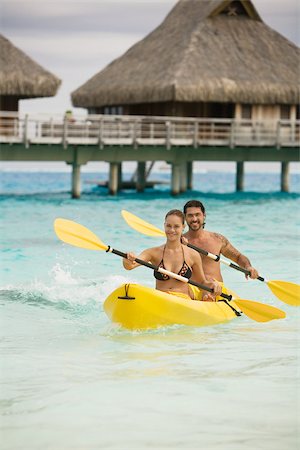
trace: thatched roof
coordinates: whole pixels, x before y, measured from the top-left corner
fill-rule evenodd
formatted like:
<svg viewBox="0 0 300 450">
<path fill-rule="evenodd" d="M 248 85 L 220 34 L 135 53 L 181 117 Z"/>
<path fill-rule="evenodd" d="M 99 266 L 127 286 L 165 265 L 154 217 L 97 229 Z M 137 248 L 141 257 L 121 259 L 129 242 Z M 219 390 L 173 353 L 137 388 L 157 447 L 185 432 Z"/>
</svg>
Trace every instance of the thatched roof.
<svg viewBox="0 0 300 450">
<path fill-rule="evenodd" d="M 15 96 L 22 98 L 46 97 L 55 95 L 61 82 L 58 78 L 43 68 L 29 57 L 22 51 L 13 45 L 10 41 L 0 34 L 0 95 L 4 96 Z"/>
<path fill-rule="evenodd" d="M 166 18 L 162 24 L 146 37 L 72 93 L 73 106 L 88 107 L 169 101 L 196 102 L 231 102 L 276 104 L 281 103 L 296 104 L 299 99 L 299 73 L 300 49 L 281 35 L 263 23 L 251 1 L 189 0 L 180 0 Z"/>
</svg>

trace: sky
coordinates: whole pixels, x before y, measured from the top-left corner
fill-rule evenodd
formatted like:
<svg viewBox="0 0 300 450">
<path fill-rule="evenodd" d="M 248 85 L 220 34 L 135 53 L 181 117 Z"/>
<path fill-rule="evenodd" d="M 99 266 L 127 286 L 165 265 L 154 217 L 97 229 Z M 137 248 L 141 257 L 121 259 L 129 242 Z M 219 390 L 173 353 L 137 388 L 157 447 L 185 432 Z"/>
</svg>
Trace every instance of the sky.
<svg viewBox="0 0 300 450">
<path fill-rule="evenodd" d="M 19 104 L 21 113 L 63 113 L 70 108 L 77 114 L 86 113 L 86 109 L 74 108 L 71 103 L 70 94 L 134 44 L 142 39 L 161 23 L 178 0 L 84 0 L 0 0 L 0 25 L 1 33 L 38 63 L 63 81 L 56 96 L 48 98 L 24 100 Z M 298 0 L 254 0 L 253 2 L 264 22 L 300 47 L 300 4 Z"/>
</svg>

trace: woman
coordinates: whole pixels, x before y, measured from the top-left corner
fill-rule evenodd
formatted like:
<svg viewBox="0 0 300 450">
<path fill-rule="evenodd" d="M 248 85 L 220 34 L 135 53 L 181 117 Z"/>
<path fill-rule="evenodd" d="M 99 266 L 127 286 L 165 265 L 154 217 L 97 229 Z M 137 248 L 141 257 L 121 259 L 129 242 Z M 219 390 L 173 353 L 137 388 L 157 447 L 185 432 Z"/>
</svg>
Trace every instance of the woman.
<svg viewBox="0 0 300 450">
<path fill-rule="evenodd" d="M 184 228 L 184 214 L 179 210 L 174 209 L 168 212 L 165 217 L 164 227 L 167 240 L 165 244 L 160 246 L 147 249 L 142 252 L 137 258 L 151 262 L 152 264 L 170 271 L 199 283 L 203 284 L 213 289 L 212 295 L 206 291 L 202 291 L 202 299 L 199 295 L 199 290 L 190 284 L 177 280 L 159 272 L 155 271 L 154 276 L 156 279 L 156 289 L 191 299 L 201 299 L 205 301 L 215 301 L 216 296 L 221 293 L 221 288 L 217 282 L 211 279 L 207 279 L 203 271 L 201 257 L 196 251 L 186 246 L 181 243 L 181 238 Z M 139 266 L 135 261 L 136 255 L 132 253 L 127 253 L 127 259 L 123 259 L 123 265 L 125 269 L 131 270 Z"/>
</svg>

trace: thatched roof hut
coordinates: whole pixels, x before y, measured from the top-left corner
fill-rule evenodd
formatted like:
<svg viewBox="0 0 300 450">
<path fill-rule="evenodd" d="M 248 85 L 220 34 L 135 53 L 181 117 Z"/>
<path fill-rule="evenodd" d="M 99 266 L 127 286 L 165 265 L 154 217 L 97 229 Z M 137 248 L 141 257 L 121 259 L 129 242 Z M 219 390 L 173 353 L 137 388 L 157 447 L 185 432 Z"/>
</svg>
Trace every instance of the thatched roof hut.
<svg viewBox="0 0 300 450">
<path fill-rule="evenodd" d="M 47 97 L 55 95 L 61 82 L 58 78 L 46 70 L 34 61 L 22 51 L 13 45 L 10 41 L 0 34 L 0 86 L 1 106 L 6 103 L 9 105 L 16 104 L 17 100 L 26 98 Z"/>
<path fill-rule="evenodd" d="M 160 26 L 72 93 L 73 105 L 93 109 L 109 105 L 127 105 L 169 102 L 205 102 L 267 104 L 297 104 L 299 100 L 299 73 L 300 49 L 263 22 L 251 1 L 189 0 L 180 0 L 171 11 Z"/>
</svg>

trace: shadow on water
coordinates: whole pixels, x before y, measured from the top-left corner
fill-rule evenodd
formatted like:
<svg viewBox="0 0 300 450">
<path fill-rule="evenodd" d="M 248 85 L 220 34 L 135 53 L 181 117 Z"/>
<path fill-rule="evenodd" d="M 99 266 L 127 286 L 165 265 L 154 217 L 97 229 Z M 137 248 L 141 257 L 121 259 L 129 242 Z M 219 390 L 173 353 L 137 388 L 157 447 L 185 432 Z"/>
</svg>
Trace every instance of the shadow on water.
<svg viewBox="0 0 300 450">
<path fill-rule="evenodd" d="M 59 206 L 62 205 L 73 204 L 78 201 L 93 202 L 96 200 L 118 203 L 120 200 L 125 201 L 167 200 L 171 198 L 186 201 L 193 198 L 210 199 L 223 201 L 242 202 L 248 201 L 251 202 L 266 202 L 275 201 L 296 200 L 300 198 L 300 193 L 268 192 L 255 192 L 249 191 L 225 193 L 210 193 L 197 190 L 192 190 L 182 193 L 175 197 L 171 195 L 169 191 L 163 191 L 152 189 L 147 190 L 141 194 L 134 191 L 125 190 L 121 192 L 116 196 L 112 196 L 102 189 L 89 192 L 82 192 L 80 199 L 72 199 L 70 192 L 66 191 L 51 193 L 47 193 L 39 192 L 27 194 L 0 194 L 0 202 L 10 201 L 25 202 L 31 201 L 35 202 L 48 203 Z"/>
<path fill-rule="evenodd" d="M 235 173 L 209 172 L 206 173 L 194 173 L 193 180 L 194 189 L 185 193 L 181 193 L 174 198 L 188 199 L 201 196 L 200 198 L 243 201 L 247 200 L 296 199 L 300 197 L 300 174 L 290 174 L 290 193 L 280 192 L 280 173 L 248 173 L 245 177 L 245 192 L 235 192 Z M 24 172 L 2 172 L 1 178 L 0 201 L 10 200 L 25 201 L 31 200 L 54 203 L 58 205 L 76 201 L 71 199 L 71 173 L 47 172 L 36 173 Z M 156 185 L 152 188 L 148 188 L 142 193 L 138 193 L 134 190 L 121 190 L 116 197 L 109 195 L 107 187 L 96 185 L 97 181 L 107 180 L 107 173 L 82 173 L 81 177 L 82 185 L 82 191 L 81 200 L 89 202 L 99 198 L 103 201 L 137 200 L 168 199 L 173 198 L 170 191 L 170 174 L 153 173 L 152 176 L 158 181 L 169 184 Z M 124 173 L 124 181 L 131 174 Z"/>
</svg>

